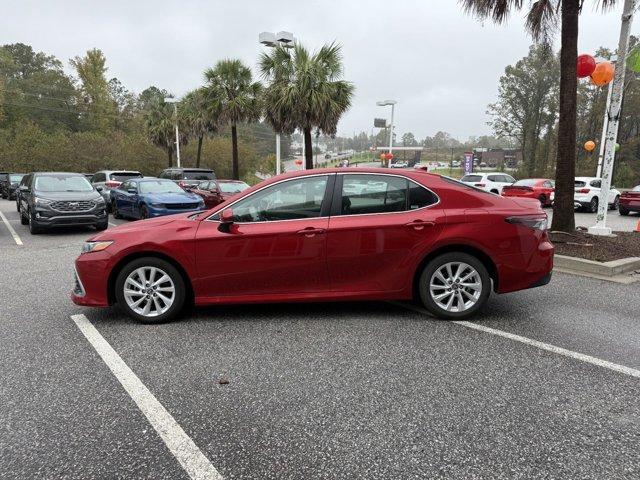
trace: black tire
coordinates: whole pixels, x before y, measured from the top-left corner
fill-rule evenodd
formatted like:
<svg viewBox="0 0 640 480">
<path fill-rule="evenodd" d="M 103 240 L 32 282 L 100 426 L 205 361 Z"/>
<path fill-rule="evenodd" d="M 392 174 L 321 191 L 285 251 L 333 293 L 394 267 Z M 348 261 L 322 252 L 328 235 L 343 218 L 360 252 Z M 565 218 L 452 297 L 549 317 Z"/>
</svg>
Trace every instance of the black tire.
<svg viewBox="0 0 640 480">
<path fill-rule="evenodd" d="M 431 260 L 424 268 L 419 279 L 419 290 L 420 298 L 425 307 L 434 315 L 439 318 L 447 320 L 459 320 L 472 316 L 482 309 L 486 302 L 490 294 L 492 287 L 491 278 L 485 266 L 478 258 L 466 253 L 460 252 L 449 252 L 441 255 Z M 432 297 L 429 286 L 433 275 L 440 267 L 451 262 L 463 262 L 475 269 L 480 277 L 482 285 L 480 295 L 475 304 L 461 312 L 452 312 L 438 306 Z"/>
<path fill-rule="evenodd" d="M 499 191 L 494 189 L 489 192 L 497 195 L 499 195 Z"/>
<path fill-rule="evenodd" d="M 42 227 L 38 226 L 33 214 L 30 212 L 28 215 L 28 220 L 29 230 L 32 235 L 35 235 L 40 233 L 43 231 Z"/>
<path fill-rule="evenodd" d="M 121 219 L 123 218 L 121 214 L 119 212 L 117 208 L 117 204 L 115 200 L 112 200 L 111 205 L 111 211 L 115 219 Z"/>
<path fill-rule="evenodd" d="M 16 208 L 17 212 L 20 212 L 20 203 L 18 198 L 16 198 Z"/>
<path fill-rule="evenodd" d="M 624 207 L 620 205 L 618 208 L 619 214 L 623 216 L 628 216 L 630 212 L 630 210 L 629 210 Z"/>
<path fill-rule="evenodd" d="M 588 207 L 588 211 L 592 213 L 596 213 L 598 209 L 598 197 L 593 197 L 590 202 Z"/>
<path fill-rule="evenodd" d="M 547 201 L 545 195 L 540 195 L 539 198 L 540 204 L 541 202 L 541 207 L 543 208 L 547 206 Z"/>
<path fill-rule="evenodd" d="M 6 199 L 9 197 L 4 193 L 6 192 L 2 192 L 1 195 L 2 199 Z"/>
<path fill-rule="evenodd" d="M 187 292 L 183 278 L 177 269 L 170 263 L 165 260 L 154 257 L 143 257 L 131 261 L 121 269 L 117 277 L 115 283 L 115 293 L 117 302 L 120 308 L 130 317 L 140 323 L 156 324 L 170 321 L 176 318 L 181 312 L 185 302 Z M 175 297 L 173 303 L 167 311 L 162 314 L 152 317 L 145 316 L 137 313 L 127 304 L 124 295 L 124 287 L 125 281 L 131 272 L 142 267 L 155 267 L 164 271 L 171 279 L 174 285 L 175 291 Z"/>
<path fill-rule="evenodd" d="M 614 210 L 618 210 L 619 206 L 619 202 L 620 198 L 619 196 L 616 196 L 614 200 L 614 202 L 611 206 L 611 209 Z"/>
<path fill-rule="evenodd" d="M 149 217 L 149 212 L 147 207 L 145 206 L 147 205 L 143 205 L 141 208 L 140 213 L 140 217 L 142 220 L 150 218 Z"/>
<path fill-rule="evenodd" d="M 108 221 L 104 221 L 106 222 L 97 223 L 95 226 L 95 227 L 97 231 L 103 231 L 107 229 L 108 227 Z"/>
<path fill-rule="evenodd" d="M 20 214 L 20 220 L 22 225 L 27 225 L 29 224 L 29 220 L 25 215 L 20 206 L 19 205 L 18 210 Z"/>
</svg>

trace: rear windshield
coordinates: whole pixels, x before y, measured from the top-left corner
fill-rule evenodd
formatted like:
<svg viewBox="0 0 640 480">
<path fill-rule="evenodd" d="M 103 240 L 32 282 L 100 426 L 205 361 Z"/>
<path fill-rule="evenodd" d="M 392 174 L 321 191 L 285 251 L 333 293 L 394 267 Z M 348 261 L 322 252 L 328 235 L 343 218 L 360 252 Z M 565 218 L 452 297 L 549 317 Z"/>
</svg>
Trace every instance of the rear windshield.
<svg viewBox="0 0 640 480">
<path fill-rule="evenodd" d="M 441 175 L 442 179 L 448 182 L 464 188 L 473 190 L 477 192 L 493 196 L 494 194 L 491 193 L 471 185 L 464 183 L 461 181 L 452 178 L 447 176 Z"/>
<path fill-rule="evenodd" d="M 525 180 L 520 180 L 514 183 L 513 186 L 536 186 L 534 185 L 538 182 L 536 180 L 530 179 L 523 179 Z"/>
<path fill-rule="evenodd" d="M 24 176 L 24 174 L 11 174 L 10 177 L 10 182 L 20 182 Z"/>
<path fill-rule="evenodd" d="M 574 183 L 574 186 L 577 187 L 582 187 L 586 186 L 586 182 L 584 181 L 577 181 L 577 179 Z"/>
<path fill-rule="evenodd" d="M 212 171 L 191 171 L 185 170 L 183 173 L 183 179 L 188 180 L 212 180 L 217 179 Z"/>
<path fill-rule="evenodd" d="M 44 175 L 40 175 L 36 177 L 34 189 L 37 191 L 44 192 L 85 192 L 92 191 L 93 187 L 84 176 Z"/>
<path fill-rule="evenodd" d="M 462 177 L 461 182 L 478 182 L 482 180 L 482 176 L 478 175 L 464 175 L 466 176 Z"/>
<path fill-rule="evenodd" d="M 140 193 L 176 193 L 183 192 L 185 191 L 174 182 L 167 180 L 157 180 L 155 181 L 143 181 L 139 182 Z"/>
<path fill-rule="evenodd" d="M 132 178 L 142 178 L 142 174 L 138 172 L 114 172 L 110 174 L 110 178 L 111 180 L 116 181 L 123 182 Z"/>
<path fill-rule="evenodd" d="M 232 183 L 219 183 L 219 187 L 222 193 L 238 193 L 250 187 L 245 182 L 234 182 Z"/>
</svg>

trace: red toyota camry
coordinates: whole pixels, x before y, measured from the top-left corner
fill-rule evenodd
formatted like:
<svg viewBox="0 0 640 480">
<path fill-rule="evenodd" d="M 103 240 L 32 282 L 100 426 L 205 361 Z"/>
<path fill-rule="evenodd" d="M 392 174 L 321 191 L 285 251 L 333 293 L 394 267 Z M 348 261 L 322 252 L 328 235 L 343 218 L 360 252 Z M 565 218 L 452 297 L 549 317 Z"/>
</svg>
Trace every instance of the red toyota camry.
<svg viewBox="0 0 640 480">
<path fill-rule="evenodd" d="M 537 199 L 543 207 L 551 205 L 554 199 L 554 181 L 547 179 L 522 179 L 510 185 L 503 187 L 502 194 L 504 196 L 511 197 L 528 198 Z"/>
<path fill-rule="evenodd" d="M 296 172 L 274 177 L 207 211 L 146 220 L 110 229 L 88 240 L 75 263 L 76 283 L 71 299 L 78 305 L 104 307 L 116 303 L 136 321 L 161 322 L 174 318 L 188 301 L 198 305 L 291 301 L 420 299 L 428 310 L 444 319 L 461 319 L 477 313 L 492 292 L 503 293 L 544 285 L 550 282 L 554 250 L 546 231 L 547 218 L 537 200 L 504 198 L 446 178 L 416 169 L 390 173 L 388 169 L 343 168 Z"/>
</svg>

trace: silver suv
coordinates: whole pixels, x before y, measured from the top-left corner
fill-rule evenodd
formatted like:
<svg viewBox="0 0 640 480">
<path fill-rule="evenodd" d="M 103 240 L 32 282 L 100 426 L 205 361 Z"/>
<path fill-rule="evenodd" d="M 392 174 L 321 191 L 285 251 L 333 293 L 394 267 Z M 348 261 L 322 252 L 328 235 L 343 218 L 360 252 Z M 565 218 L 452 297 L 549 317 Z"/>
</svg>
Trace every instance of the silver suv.
<svg viewBox="0 0 640 480">
<path fill-rule="evenodd" d="M 108 207 L 111 203 L 110 190 L 114 188 L 118 188 L 123 182 L 133 178 L 142 178 L 143 176 L 140 172 L 136 171 L 118 170 L 113 171 L 99 171 L 94 174 L 91 180 L 92 185 L 98 190 L 104 199 Z"/>
</svg>

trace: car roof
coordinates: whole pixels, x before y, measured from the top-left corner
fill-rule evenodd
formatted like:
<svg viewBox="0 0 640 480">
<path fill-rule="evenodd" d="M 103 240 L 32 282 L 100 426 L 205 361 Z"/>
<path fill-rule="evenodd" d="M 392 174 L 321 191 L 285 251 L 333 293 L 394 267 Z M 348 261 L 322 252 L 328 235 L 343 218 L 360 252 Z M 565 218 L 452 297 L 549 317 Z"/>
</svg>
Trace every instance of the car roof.
<svg viewBox="0 0 640 480">
<path fill-rule="evenodd" d="M 50 172 L 33 172 L 34 177 L 35 176 L 40 175 L 51 175 L 49 176 L 58 175 L 79 176 L 84 176 L 84 174 L 75 172 L 56 172 L 52 171 Z"/>
</svg>

